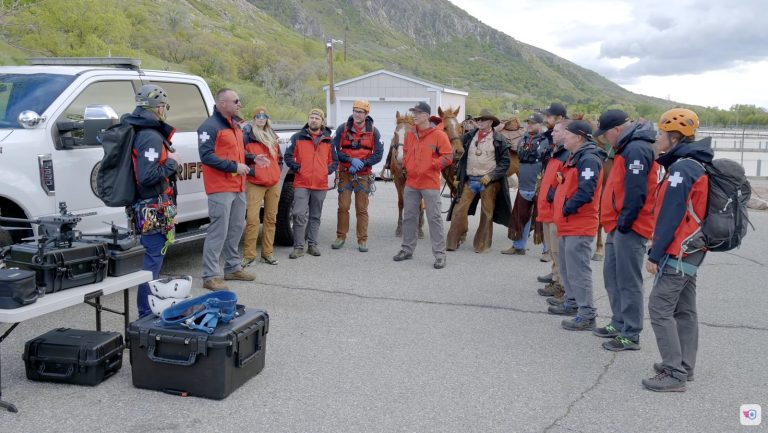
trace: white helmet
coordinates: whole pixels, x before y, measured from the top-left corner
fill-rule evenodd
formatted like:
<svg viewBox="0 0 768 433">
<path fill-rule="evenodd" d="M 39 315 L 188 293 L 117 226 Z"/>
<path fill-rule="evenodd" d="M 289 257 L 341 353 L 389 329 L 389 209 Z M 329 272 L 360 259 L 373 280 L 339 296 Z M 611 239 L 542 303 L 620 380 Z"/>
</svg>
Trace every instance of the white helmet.
<svg viewBox="0 0 768 433">
<path fill-rule="evenodd" d="M 160 298 L 171 298 L 182 299 L 188 297 L 191 291 L 192 283 L 192 277 L 187 275 L 185 276 L 172 277 L 153 280 L 148 283 L 152 294 Z"/>
<path fill-rule="evenodd" d="M 162 298 L 152 295 L 148 295 L 148 299 L 150 306 L 151 311 L 156 315 L 160 316 L 163 311 L 167 308 L 172 306 L 180 302 L 184 301 L 184 299 L 174 298 Z"/>
</svg>

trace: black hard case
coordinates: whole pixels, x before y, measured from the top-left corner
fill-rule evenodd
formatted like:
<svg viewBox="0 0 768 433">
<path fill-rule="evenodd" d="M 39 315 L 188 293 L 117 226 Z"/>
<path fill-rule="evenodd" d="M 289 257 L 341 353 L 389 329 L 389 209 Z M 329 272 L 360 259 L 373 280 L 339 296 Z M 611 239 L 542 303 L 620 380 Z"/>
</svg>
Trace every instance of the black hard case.
<svg viewBox="0 0 768 433">
<path fill-rule="evenodd" d="M 4 261 L 10 266 L 37 271 L 37 285 L 45 288 L 45 294 L 102 281 L 107 274 L 108 262 L 108 253 L 107 246 L 102 243 L 73 242 L 71 247 L 56 248 L 52 246 L 45 249 L 42 257 L 38 257 L 38 245 L 34 243 L 25 243 L 12 245 Z"/>
<path fill-rule="evenodd" d="M 35 302 L 39 295 L 36 283 L 36 273 L 33 271 L 14 268 L 15 269 L 0 269 L 0 309 L 15 309 Z"/>
<path fill-rule="evenodd" d="M 165 391 L 170 393 L 217 399 L 223 399 L 262 370 L 265 363 L 266 340 L 269 324 L 269 316 L 264 310 L 246 309 L 228 324 L 220 324 L 212 334 L 185 328 L 178 325 L 170 326 L 163 325 L 155 315 L 149 315 L 130 324 L 128 332 L 133 383 L 134 387 Z"/>
<path fill-rule="evenodd" d="M 95 386 L 118 371 L 122 366 L 122 357 L 125 346 L 122 335 L 116 332 L 106 332 L 65 328 L 58 328 L 25 343 L 23 358 L 25 362 L 27 379 L 39 381 L 59 382 Z"/>
<path fill-rule="evenodd" d="M 114 277 L 126 275 L 143 269 L 145 250 L 144 246 L 137 246 L 126 251 L 111 249 L 109 251 L 109 258 L 108 275 Z"/>
</svg>

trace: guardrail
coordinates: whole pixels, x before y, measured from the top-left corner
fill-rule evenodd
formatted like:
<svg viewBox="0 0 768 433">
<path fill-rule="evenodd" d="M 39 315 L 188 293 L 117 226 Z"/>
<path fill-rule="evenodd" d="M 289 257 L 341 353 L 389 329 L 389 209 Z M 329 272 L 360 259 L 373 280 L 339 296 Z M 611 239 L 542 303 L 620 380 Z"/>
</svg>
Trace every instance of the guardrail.
<svg viewBox="0 0 768 433">
<path fill-rule="evenodd" d="M 697 131 L 697 138 L 712 137 L 712 145 L 716 158 L 725 158 L 737 161 L 743 165 L 748 176 L 753 177 L 760 177 L 768 174 L 763 172 L 763 165 L 768 166 L 768 130 L 738 129 L 730 129 L 702 128 Z"/>
</svg>

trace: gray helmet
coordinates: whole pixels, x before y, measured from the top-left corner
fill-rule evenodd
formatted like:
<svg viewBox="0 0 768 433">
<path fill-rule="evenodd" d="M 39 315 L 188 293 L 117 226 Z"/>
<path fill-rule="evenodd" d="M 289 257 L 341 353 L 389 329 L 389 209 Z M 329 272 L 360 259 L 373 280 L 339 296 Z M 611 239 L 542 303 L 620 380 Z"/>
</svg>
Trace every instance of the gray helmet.
<svg viewBox="0 0 768 433">
<path fill-rule="evenodd" d="M 159 86 L 151 84 L 141 86 L 136 95 L 136 105 L 140 106 L 156 108 L 161 104 L 165 104 L 168 109 L 169 107 L 167 93 Z"/>
</svg>

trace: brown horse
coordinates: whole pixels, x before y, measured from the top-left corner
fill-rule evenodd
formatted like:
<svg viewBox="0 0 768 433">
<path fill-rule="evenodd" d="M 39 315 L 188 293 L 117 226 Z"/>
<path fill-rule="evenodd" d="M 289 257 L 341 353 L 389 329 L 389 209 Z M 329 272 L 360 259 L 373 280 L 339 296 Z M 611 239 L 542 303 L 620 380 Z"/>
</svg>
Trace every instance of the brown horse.
<svg viewBox="0 0 768 433">
<path fill-rule="evenodd" d="M 438 113 L 442 120 L 443 128 L 449 138 L 453 151 L 453 163 L 443 169 L 442 174 L 445 179 L 452 198 L 456 197 L 457 189 L 455 183 L 458 172 L 458 163 L 464 153 L 464 148 L 461 139 L 463 133 L 463 129 L 460 122 L 458 121 L 457 116 L 460 110 L 460 106 L 455 109 L 451 107 L 445 110 L 438 106 Z"/>
<path fill-rule="evenodd" d="M 398 196 L 398 217 L 395 235 L 401 238 L 402 234 L 402 227 L 404 200 L 405 174 L 403 167 L 403 146 L 406 133 L 412 129 L 414 120 L 412 114 L 402 115 L 398 111 L 396 114 L 396 126 L 381 177 L 386 179 L 384 172 L 389 171 L 396 188 Z M 424 221 L 424 208 L 423 203 L 420 210 L 418 238 L 424 239 L 423 225 Z"/>
</svg>

